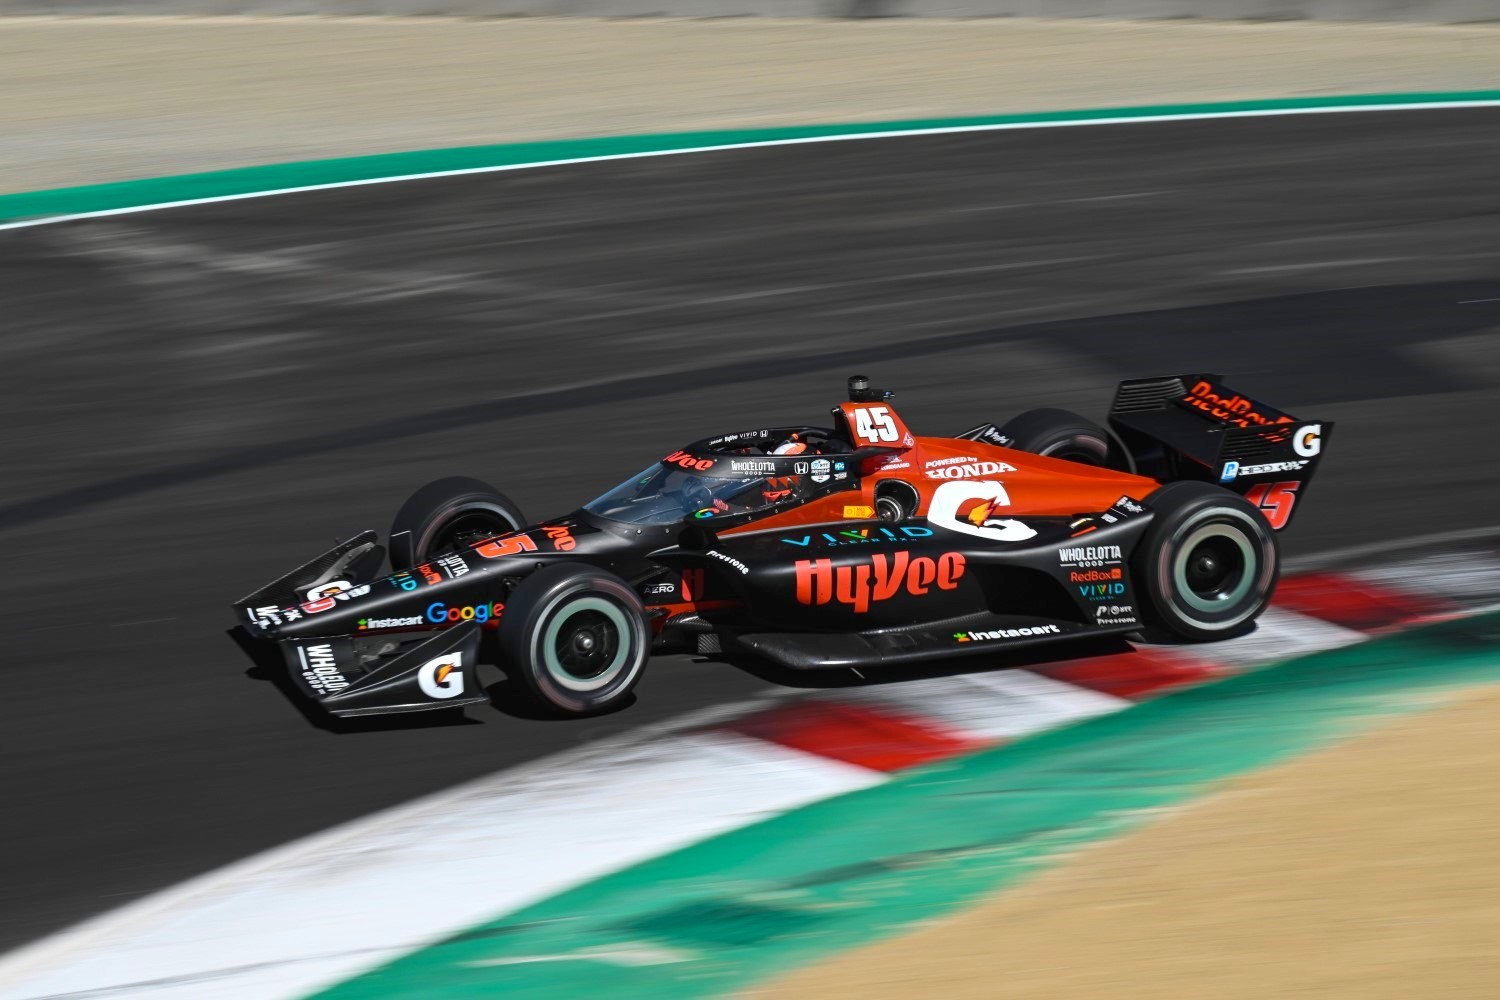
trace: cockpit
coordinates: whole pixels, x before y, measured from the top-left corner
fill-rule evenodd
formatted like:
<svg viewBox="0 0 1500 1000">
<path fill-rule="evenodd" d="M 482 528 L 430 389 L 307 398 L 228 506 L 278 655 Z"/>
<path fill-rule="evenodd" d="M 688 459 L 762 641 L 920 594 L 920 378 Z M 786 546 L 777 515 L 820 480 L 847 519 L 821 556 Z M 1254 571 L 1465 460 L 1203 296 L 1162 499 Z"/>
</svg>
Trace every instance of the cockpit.
<svg viewBox="0 0 1500 1000">
<path fill-rule="evenodd" d="M 857 487 L 859 478 L 851 446 L 825 427 L 782 427 L 729 434 L 696 442 L 670 455 L 583 507 L 599 517 L 634 525 L 666 525 L 685 521 L 720 522 L 725 519 L 746 519 L 791 507 L 821 493 Z"/>
</svg>

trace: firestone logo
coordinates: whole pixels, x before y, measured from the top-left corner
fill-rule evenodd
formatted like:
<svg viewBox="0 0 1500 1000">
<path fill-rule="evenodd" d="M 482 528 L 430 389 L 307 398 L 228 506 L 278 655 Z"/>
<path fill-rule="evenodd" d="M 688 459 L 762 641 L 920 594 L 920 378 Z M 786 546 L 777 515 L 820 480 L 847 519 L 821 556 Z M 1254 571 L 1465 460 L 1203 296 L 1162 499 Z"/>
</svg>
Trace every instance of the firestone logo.
<svg viewBox="0 0 1500 1000">
<path fill-rule="evenodd" d="M 802 605 L 816 606 L 828 604 L 833 601 L 849 606 L 858 614 L 866 613 L 872 604 L 886 601 L 902 591 L 913 596 L 926 596 L 933 587 L 942 590 L 956 590 L 965 572 L 965 557 L 959 553 L 945 553 L 935 558 L 923 557 L 912 558 L 903 550 L 888 556 L 883 553 L 873 554 L 870 563 L 835 567 L 830 559 L 800 560 L 795 563 L 797 601 Z"/>
</svg>

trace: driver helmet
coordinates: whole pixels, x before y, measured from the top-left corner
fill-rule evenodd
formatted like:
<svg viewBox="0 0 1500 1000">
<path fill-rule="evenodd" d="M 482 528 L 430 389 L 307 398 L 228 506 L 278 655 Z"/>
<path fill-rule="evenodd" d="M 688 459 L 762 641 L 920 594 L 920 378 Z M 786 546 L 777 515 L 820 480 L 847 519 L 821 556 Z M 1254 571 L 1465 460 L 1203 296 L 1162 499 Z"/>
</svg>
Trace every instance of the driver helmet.
<svg viewBox="0 0 1500 1000">
<path fill-rule="evenodd" d="M 805 453 L 808 448 L 807 442 L 802 441 L 799 434 L 793 433 L 788 439 L 780 444 L 771 453 L 775 455 L 799 455 Z"/>
</svg>

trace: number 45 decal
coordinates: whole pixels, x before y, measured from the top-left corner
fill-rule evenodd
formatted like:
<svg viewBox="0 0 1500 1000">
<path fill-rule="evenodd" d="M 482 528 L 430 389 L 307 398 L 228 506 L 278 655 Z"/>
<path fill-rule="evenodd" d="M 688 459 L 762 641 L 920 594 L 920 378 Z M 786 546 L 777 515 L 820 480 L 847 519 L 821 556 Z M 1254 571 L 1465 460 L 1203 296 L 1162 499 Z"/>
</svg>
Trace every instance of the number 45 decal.
<svg viewBox="0 0 1500 1000">
<path fill-rule="evenodd" d="M 1302 483 L 1297 481 L 1257 485 L 1247 492 L 1246 499 L 1260 509 L 1273 530 L 1281 530 L 1287 523 L 1292 513 L 1297 496 L 1297 492 Z"/>
<path fill-rule="evenodd" d="M 898 441 L 899 435 L 896 425 L 889 412 L 889 408 L 884 406 L 871 406 L 854 410 L 856 435 L 862 440 L 872 443 L 892 443 Z"/>
</svg>

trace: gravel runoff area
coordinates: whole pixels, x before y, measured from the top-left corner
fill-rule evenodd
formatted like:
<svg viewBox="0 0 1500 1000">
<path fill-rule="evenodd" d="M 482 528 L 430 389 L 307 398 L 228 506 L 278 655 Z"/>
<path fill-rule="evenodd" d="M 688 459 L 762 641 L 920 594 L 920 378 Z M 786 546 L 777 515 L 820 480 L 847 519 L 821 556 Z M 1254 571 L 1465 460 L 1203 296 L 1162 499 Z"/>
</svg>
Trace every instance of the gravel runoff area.
<svg viewBox="0 0 1500 1000">
<path fill-rule="evenodd" d="M 1171 102 L 1500 87 L 1500 27 L 1262 23 L 1048 21 L 1027 19 L 811 21 L 761 19 L 113 18 L 0 19 L 0 193 L 277 162 L 435 147 L 608 134 L 929 117 Z"/>
<path fill-rule="evenodd" d="M 1488 687 L 1428 714 L 1403 717 L 1362 737 L 1234 783 L 1217 796 L 1122 839 L 1097 846 L 1018 888 L 909 935 L 848 952 L 755 992 L 758 1000 L 892 1000 L 920 996 L 981 1000 L 1058 997 L 1247 1000 L 1286 996 L 1316 1000 L 1489 1000 L 1500 995 L 1500 837 L 1500 801 L 1494 793 L 1500 689 Z"/>
</svg>

